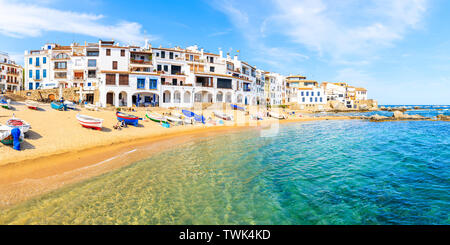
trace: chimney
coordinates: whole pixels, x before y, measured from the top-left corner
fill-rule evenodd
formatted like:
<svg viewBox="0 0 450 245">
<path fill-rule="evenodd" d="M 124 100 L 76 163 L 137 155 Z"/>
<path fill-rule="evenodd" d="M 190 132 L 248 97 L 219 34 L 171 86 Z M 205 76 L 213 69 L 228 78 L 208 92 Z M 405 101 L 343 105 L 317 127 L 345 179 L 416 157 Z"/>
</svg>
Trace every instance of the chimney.
<svg viewBox="0 0 450 245">
<path fill-rule="evenodd" d="M 199 51 L 201 52 L 201 56 L 205 55 L 204 54 L 204 49 L 203 48 Z"/>
<path fill-rule="evenodd" d="M 219 52 L 220 58 L 224 57 L 223 56 L 223 51 L 221 49 Z"/>
<path fill-rule="evenodd" d="M 148 39 L 145 39 L 145 44 L 144 49 L 149 49 L 148 46 Z"/>
<path fill-rule="evenodd" d="M 234 61 L 238 61 L 238 56 L 236 55 L 234 55 Z"/>
<path fill-rule="evenodd" d="M 227 59 L 231 59 L 230 55 L 231 54 L 227 53 Z"/>
</svg>

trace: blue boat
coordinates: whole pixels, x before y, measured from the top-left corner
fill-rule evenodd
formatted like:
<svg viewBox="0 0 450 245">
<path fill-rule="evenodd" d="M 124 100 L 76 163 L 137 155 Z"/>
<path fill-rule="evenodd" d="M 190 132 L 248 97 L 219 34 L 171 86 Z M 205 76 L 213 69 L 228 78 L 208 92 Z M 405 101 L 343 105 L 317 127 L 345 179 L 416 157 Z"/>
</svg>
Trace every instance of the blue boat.
<svg viewBox="0 0 450 245">
<path fill-rule="evenodd" d="M 118 121 L 123 122 L 128 125 L 130 125 L 137 126 L 140 118 L 136 116 L 120 112 L 117 112 L 116 114 Z"/>
<path fill-rule="evenodd" d="M 67 105 L 64 104 L 60 102 L 51 102 L 51 108 L 56 109 L 54 110 L 59 110 L 63 111 L 62 110 L 66 111 L 67 109 Z"/>
<path fill-rule="evenodd" d="M 182 112 L 186 117 L 191 118 L 193 117 L 195 121 L 200 122 L 204 124 L 205 124 L 205 120 L 204 116 L 195 114 L 196 113 L 186 110 L 183 109 Z"/>
<path fill-rule="evenodd" d="M 245 108 L 244 107 L 240 107 L 240 106 L 234 104 L 230 104 L 230 105 L 233 110 L 238 110 L 245 111 Z"/>
</svg>

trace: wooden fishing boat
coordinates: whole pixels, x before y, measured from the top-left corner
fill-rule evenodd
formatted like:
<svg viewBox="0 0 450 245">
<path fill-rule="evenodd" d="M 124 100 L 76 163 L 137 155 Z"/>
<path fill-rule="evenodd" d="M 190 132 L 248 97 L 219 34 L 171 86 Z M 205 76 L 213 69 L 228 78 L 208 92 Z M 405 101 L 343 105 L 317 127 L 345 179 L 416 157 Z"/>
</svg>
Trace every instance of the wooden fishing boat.
<svg viewBox="0 0 450 245">
<path fill-rule="evenodd" d="M 21 119 L 13 117 L 6 122 L 6 126 L 10 127 L 11 129 L 16 128 L 20 129 L 20 131 L 24 134 L 28 132 L 31 127 L 31 125 L 25 121 Z"/>
<path fill-rule="evenodd" d="M 90 128 L 98 130 L 101 130 L 102 128 L 103 119 L 101 119 L 85 115 L 79 114 L 77 114 L 76 117 L 78 121 L 82 126 L 86 128 Z"/>
<path fill-rule="evenodd" d="M 213 112 L 214 116 L 215 116 L 224 120 L 229 121 L 233 120 L 233 116 L 227 114 L 219 111 L 215 111 Z"/>
<path fill-rule="evenodd" d="M 269 117 L 270 116 L 277 119 L 285 119 L 285 116 L 275 112 L 270 111 L 269 113 Z"/>
<path fill-rule="evenodd" d="M 161 115 L 157 113 L 152 112 L 148 112 L 147 114 L 146 112 L 146 117 L 152 121 L 159 123 L 163 122 L 167 122 L 167 121 L 164 116 Z"/>
<path fill-rule="evenodd" d="M 193 119 L 197 122 L 200 122 L 204 124 L 205 124 L 205 120 L 204 116 L 198 115 L 193 112 L 186 110 L 183 109 L 182 112 L 186 117 L 191 118 L 195 118 Z"/>
<path fill-rule="evenodd" d="M 140 119 L 139 117 L 132 115 L 121 112 L 117 112 L 116 114 L 118 121 L 124 122 L 125 124 L 130 125 L 137 126 Z"/>
<path fill-rule="evenodd" d="M 165 119 L 169 122 L 173 123 L 174 124 L 182 125 L 185 124 L 185 120 L 177 117 L 171 116 L 165 116 Z"/>
<path fill-rule="evenodd" d="M 86 104 L 85 103 L 84 108 L 91 111 L 98 111 L 98 107 L 92 104 Z"/>
<path fill-rule="evenodd" d="M 234 104 L 230 104 L 230 105 L 233 110 L 236 110 L 245 111 L 245 108 L 244 107 L 240 107 L 240 106 Z"/>
<path fill-rule="evenodd" d="M 38 110 L 38 103 L 34 101 L 30 100 L 26 100 L 28 101 L 25 101 L 25 103 L 27 107 L 28 108 L 34 110 Z"/>
<path fill-rule="evenodd" d="M 6 99 L 3 97 L 1 97 L 0 100 L 0 104 L 2 108 L 9 109 L 11 108 L 10 105 L 11 100 L 10 99 Z"/>
<path fill-rule="evenodd" d="M 174 118 L 181 119 L 183 122 L 183 124 L 192 124 L 193 122 L 193 118 L 188 118 L 186 117 L 182 114 L 178 112 L 174 111 L 173 111 L 169 114 L 173 117 L 167 117 L 168 120 L 171 121 L 171 118 L 176 117 Z M 173 121 L 175 121 L 174 119 Z"/>
<path fill-rule="evenodd" d="M 51 108 L 56 109 L 54 110 L 59 110 L 63 111 L 62 110 L 66 111 L 67 110 L 67 106 L 64 104 L 60 102 L 51 102 Z"/>
<path fill-rule="evenodd" d="M 4 144 L 5 145 L 13 145 L 14 141 L 12 136 L 11 134 L 11 130 L 13 130 L 9 127 L 4 125 L 2 126 L 0 126 L 0 142 Z M 19 142 L 22 142 L 24 138 L 24 134 L 21 130 L 21 134 L 19 138 Z"/>
<path fill-rule="evenodd" d="M 64 103 L 64 105 L 69 109 L 74 110 L 78 109 L 76 107 L 76 104 L 70 101 L 65 100 Z"/>
</svg>

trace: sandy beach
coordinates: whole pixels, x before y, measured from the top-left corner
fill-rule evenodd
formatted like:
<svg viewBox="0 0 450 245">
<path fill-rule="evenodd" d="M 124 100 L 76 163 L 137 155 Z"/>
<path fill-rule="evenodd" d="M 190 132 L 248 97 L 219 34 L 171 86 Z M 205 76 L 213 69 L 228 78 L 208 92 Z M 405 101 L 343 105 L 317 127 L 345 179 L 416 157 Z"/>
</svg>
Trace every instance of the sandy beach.
<svg viewBox="0 0 450 245">
<path fill-rule="evenodd" d="M 41 104 L 39 111 L 30 110 L 22 103 L 18 102 L 13 104 L 14 110 L 0 110 L 0 123 L 4 124 L 14 113 L 16 117 L 27 121 L 32 127 L 22 145 L 22 151 L 14 151 L 11 146 L 0 145 L 0 206 L 7 206 L 56 189 L 68 184 L 75 183 L 127 165 L 156 153 L 198 138 L 244 130 L 265 128 L 275 123 L 282 123 L 321 120 L 351 119 L 347 117 L 323 117 L 293 116 L 285 120 L 266 118 L 262 121 L 251 120 L 241 112 L 233 111 L 226 112 L 234 114 L 234 122 L 227 122 L 223 125 L 196 125 L 176 126 L 169 128 L 164 128 L 159 124 L 145 118 L 146 109 L 140 108 L 131 113 L 143 118 L 137 127 L 130 126 L 121 130 L 112 129 L 117 121 L 114 110 L 88 111 L 84 109 L 76 111 L 58 111 L 51 109 L 49 104 Z M 99 131 L 81 127 L 75 117 L 77 113 L 104 119 L 103 129 Z M 152 110 L 161 113 L 171 111 L 167 109 L 157 108 Z M 202 113 L 208 118 L 212 112 L 207 110 Z"/>
</svg>

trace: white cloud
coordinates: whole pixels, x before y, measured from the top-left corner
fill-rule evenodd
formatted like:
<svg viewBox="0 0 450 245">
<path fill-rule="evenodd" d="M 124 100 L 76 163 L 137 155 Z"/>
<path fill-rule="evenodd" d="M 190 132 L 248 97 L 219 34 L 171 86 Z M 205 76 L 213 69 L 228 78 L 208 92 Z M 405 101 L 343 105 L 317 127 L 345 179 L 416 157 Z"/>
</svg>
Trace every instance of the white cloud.
<svg viewBox="0 0 450 245">
<path fill-rule="evenodd" d="M 141 44 L 146 38 L 154 41 L 155 37 L 146 34 L 142 29 L 142 25 L 135 22 L 121 21 L 116 24 L 111 25 L 100 23 L 104 16 L 99 15 L 60 10 L 47 7 L 43 7 L 39 5 L 18 3 L 17 1 L 8 1 L 0 0 L 0 15 L 2 19 L 8 21 L 0 21 L 0 34 L 17 38 L 42 36 L 47 32 L 53 31 L 78 34 L 102 38 L 114 39 L 123 42 L 131 44 Z"/>
<path fill-rule="evenodd" d="M 396 1 L 386 0 L 366 1 L 362 4 L 356 1 L 342 1 L 308 0 L 299 1 L 289 0 L 274 0 L 275 15 L 270 17 L 265 29 L 273 33 L 277 33 L 287 36 L 294 42 L 305 46 L 318 52 L 322 55 L 327 54 L 337 59 L 350 55 L 369 55 L 380 48 L 392 45 L 394 41 L 402 39 L 409 29 L 417 28 L 425 13 L 427 4 L 427 0 L 402 0 Z"/>
</svg>

